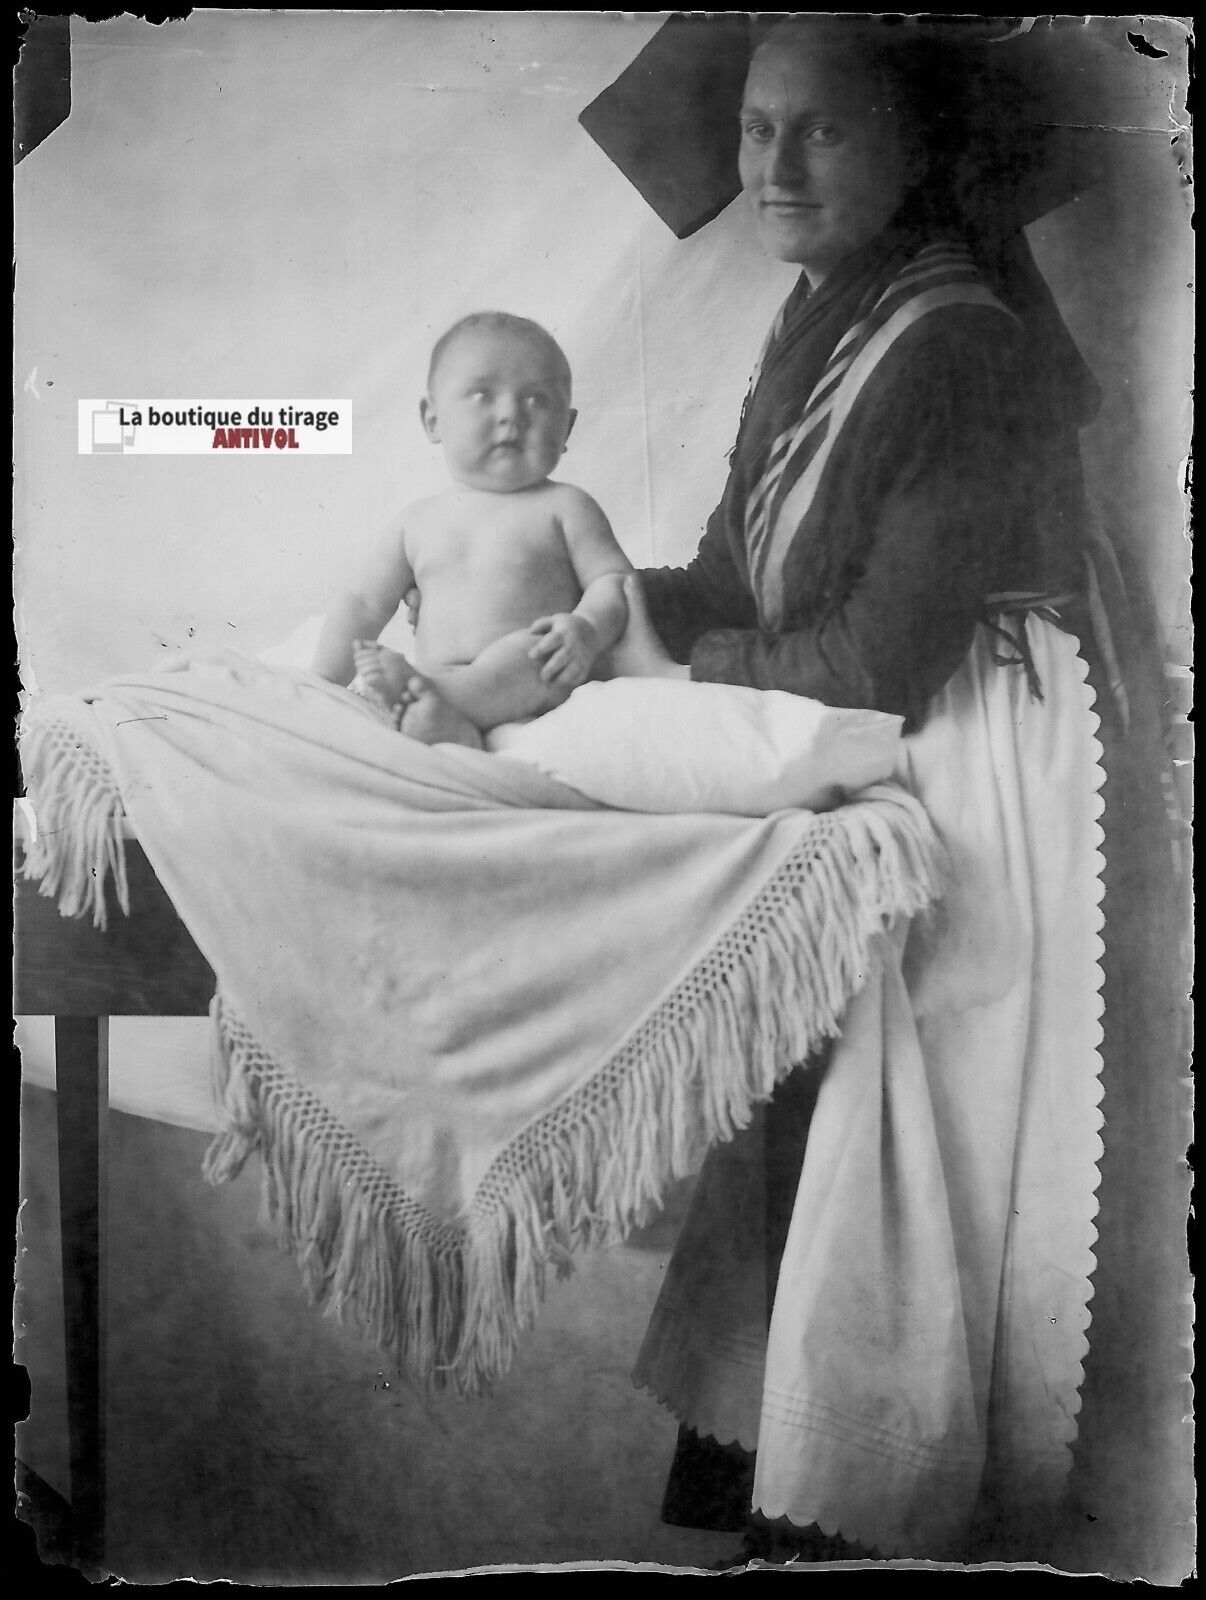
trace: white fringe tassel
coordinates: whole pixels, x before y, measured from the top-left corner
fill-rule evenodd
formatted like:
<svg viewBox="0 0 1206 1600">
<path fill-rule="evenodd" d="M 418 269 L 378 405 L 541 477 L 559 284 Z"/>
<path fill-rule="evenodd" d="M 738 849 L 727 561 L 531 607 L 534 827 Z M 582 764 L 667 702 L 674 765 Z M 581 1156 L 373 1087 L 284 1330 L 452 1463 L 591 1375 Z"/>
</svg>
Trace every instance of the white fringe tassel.
<svg viewBox="0 0 1206 1600">
<path fill-rule="evenodd" d="M 124 811 L 120 794 L 107 766 L 88 741 L 87 732 L 72 728 L 61 713 L 53 716 L 26 716 L 21 733 L 21 756 L 29 793 L 34 801 L 35 834 L 25 846 L 24 879 L 39 879 L 41 895 L 56 898 L 61 915 L 75 917 L 91 913 L 94 927 L 106 928 L 105 882 L 111 876 L 122 912 L 130 914 L 123 831 Z"/>
</svg>

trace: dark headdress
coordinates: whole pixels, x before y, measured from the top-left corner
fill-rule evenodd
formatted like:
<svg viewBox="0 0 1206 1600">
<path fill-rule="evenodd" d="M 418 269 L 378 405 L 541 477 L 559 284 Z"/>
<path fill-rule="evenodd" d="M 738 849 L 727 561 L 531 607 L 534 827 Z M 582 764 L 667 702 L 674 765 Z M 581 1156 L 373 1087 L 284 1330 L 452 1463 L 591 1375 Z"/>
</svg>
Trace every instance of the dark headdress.
<svg viewBox="0 0 1206 1600">
<path fill-rule="evenodd" d="M 1008 19 L 838 17 L 824 21 L 865 36 L 905 86 L 930 154 L 930 172 L 911 205 L 965 235 L 986 277 L 1028 329 L 1061 413 L 1083 425 L 1097 409 L 1098 391 L 1061 319 L 1022 235 L 1021 228 L 1085 191 L 1099 176 L 1101 139 L 1092 121 L 1067 109 L 1086 89 L 1093 62 L 1072 28 L 1015 24 Z M 717 216 L 741 193 L 737 165 L 737 118 L 750 57 L 783 15 L 692 14 L 672 15 L 620 76 L 581 113 L 581 124 L 678 238 L 688 237 Z"/>
<path fill-rule="evenodd" d="M 1105 112 L 1086 119 L 1073 108 L 1093 65 L 1077 35 L 1079 18 L 1047 18 L 1043 27 L 1012 26 L 1007 19 L 885 18 L 850 16 L 831 20 L 878 36 L 876 44 L 891 51 L 913 80 L 937 143 L 976 145 L 981 195 L 991 197 L 998 216 L 1016 230 L 1082 192 L 1097 176 L 1093 121 L 1108 122 Z M 672 15 L 617 79 L 580 114 L 581 124 L 678 238 L 687 238 L 719 214 L 739 193 L 736 124 L 752 53 L 784 16 L 695 13 Z"/>
</svg>

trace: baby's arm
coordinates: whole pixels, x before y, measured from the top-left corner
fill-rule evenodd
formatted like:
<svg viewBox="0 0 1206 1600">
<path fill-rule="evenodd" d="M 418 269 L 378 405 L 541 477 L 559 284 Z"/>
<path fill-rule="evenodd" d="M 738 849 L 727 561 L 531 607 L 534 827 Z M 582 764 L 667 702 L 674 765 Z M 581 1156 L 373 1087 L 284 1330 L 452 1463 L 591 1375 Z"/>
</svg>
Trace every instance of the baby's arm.
<svg viewBox="0 0 1206 1600">
<path fill-rule="evenodd" d="M 530 652 L 530 659 L 541 662 L 541 680 L 571 690 L 587 680 L 596 659 L 621 637 L 628 619 L 623 585 L 625 576 L 634 570 L 615 538 L 608 521 L 596 502 L 582 491 L 567 485 L 559 515 L 568 553 L 583 593 L 573 612 L 538 618 L 530 631 L 538 637 Z"/>
<path fill-rule="evenodd" d="M 336 683 L 347 685 L 354 675 L 353 643 L 359 639 L 374 640 L 395 614 L 405 593 L 414 586 L 414 574 L 406 551 L 404 531 L 395 527 L 380 544 L 367 561 L 353 584 L 336 599 L 326 614 L 312 666 L 315 673 Z"/>
</svg>

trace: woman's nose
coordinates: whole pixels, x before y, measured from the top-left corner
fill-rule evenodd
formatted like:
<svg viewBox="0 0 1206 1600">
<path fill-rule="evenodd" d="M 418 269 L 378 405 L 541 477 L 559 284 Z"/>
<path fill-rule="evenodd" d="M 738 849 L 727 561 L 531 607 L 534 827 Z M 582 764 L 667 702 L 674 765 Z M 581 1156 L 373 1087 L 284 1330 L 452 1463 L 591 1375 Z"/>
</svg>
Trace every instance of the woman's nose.
<svg viewBox="0 0 1206 1600">
<path fill-rule="evenodd" d="M 765 180 L 776 187 L 797 188 L 807 181 L 807 164 L 797 140 L 786 133 L 778 133 L 768 148 L 764 170 Z"/>
</svg>

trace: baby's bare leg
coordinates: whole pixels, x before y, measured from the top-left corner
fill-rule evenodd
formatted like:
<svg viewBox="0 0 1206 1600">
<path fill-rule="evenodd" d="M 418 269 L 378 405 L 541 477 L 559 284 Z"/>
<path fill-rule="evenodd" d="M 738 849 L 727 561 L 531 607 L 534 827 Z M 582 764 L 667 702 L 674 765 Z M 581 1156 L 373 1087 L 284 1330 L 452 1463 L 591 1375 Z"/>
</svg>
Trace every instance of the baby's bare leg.
<svg viewBox="0 0 1206 1600">
<path fill-rule="evenodd" d="M 543 683 L 538 664 L 528 657 L 535 639 L 529 630 L 518 630 L 489 645 L 470 664 L 418 674 L 404 656 L 374 641 L 355 641 L 353 652 L 357 673 L 367 688 L 398 718 L 401 732 L 426 744 L 453 743 L 482 748 L 482 734 L 503 723 L 537 716 L 564 702 L 570 691 Z"/>
<path fill-rule="evenodd" d="M 428 745 L 453 743 L 477 749 L 483 749 L 482 735 L 473 723 L 444 699 L 429 680 L 417 675 L 407 685 L 407 705 L 400 718 L 400 732 Z"/>
<path fill-rule="evenodd" d="M 480 749 L 483 743 L 477 727 L 440 696 L 434 685 L 415 670 L 403 655 L 375 641 L 356 640 L 353 645 L 354 662 L 363 687 L 393 718 L 395 727 L 408 736 L 427 744 L 456 743 Z"/>
<path fill-rule="evenodd" d="M 526 629 L 507 634 L 484 649 L 471 663 L 426 674 L 440 696 L 484 732 L 501 724 L 537 716 L 563 703 L 571 691 L 542 682 L 539 664 L 528 657 L 536 638 Z"/>
</svg>

